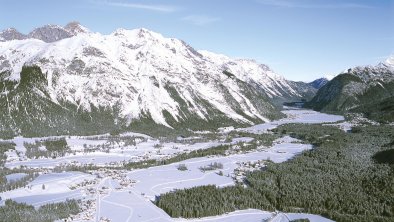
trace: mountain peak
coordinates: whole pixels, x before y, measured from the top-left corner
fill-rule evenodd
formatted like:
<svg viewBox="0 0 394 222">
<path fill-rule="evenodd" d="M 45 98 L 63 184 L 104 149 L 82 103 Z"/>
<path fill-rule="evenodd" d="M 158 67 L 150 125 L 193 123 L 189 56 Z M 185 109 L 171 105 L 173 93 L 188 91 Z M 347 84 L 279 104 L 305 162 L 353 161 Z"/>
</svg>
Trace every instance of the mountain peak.
<svg viewBox="0 0 394 222">
<path fill-rule="evenodd" d="M 147 29 L 145 28 L 139 28 L 135 30 L 139 32 L 137 33 L 142 37 L 146 36 L 147 35 L 151 36 L 154 35 L 162 35 L 160 34 L 155 32 Z"/>
<path fill-rule="evenodd" d="M 78 35 L 80 33 L 86 33 L 90 32 L 89 29 L 83 26 L 77 21 L 73 21 L 69 23 L 63 28 L 67 31 L 72 35 Z"/>
<path fill-rule="evenodd" d="M 309 83 L 307 83 L 316 89 L 319 89 L 328 83 L 329 79 L 328 79 L 324 77 L 317 79 Z"/>
<path fill-rule="evenodd" d="M 123 28 L 118 28 L 111 34 L 120 34 L 133 33 L 142 35 L 147 34 L 159 34 L 157 33 L 156 33 L 152 31 L 145 28 L 141 28 L 131 29 L 132 30 Z"/>
<path fill-rule="evenodd" d="M 16 30 L 17 29 L 10 27 L 12 28 L 8 28 L 0 32 L 0 41 L 20 40 L 25 39 L 26 37 L 25 35 Z"/>
<path fill-rule="evenodd" d="M 390 55 L 392 56 L 388 56 L 390 57 L 386 59 L 385 63 L 389 66 L 394 67 L 394 55 Z"/>
<path fill-rule="evenodd" d="M 87 28 L 83 26 L 77 21 L 74 21 L 69 23 L 64 27 L 58 25 L 52 24 L 48 24 L 41 27 L 36 28 L 27 35 L 21 33 L 14 28 L 8 28 L 0 32 L 0 41 L 21 40 L 29 38 L 38 39 L 48 43 L 57 41 L 77 35 L 81 33 L 86 33 L 91 32 Z"/>
<path fill-rule="evenodd" d="M 165 38 L 162 34 L 149 30 L 145 28 L 139 28 L 130 30 L 122 28 L 119 28 L 112 32 L 111 35 L 116 36 L 124 40 L 121 41 L 128 41 L 133 40 L 139 42 L 141 43 L 139 44 L 145 44 L 148 42 L 152 43 L 165 42 L 167 38 Z"/>
<path fill-rule="evenodd" d="M 28 35 L 29 38 L 39 39 L 45 42 L 53 42 L 66 38 L 72 37 L 73 36 L 62 27 L 58 25 L 55 25 L 49 24 L 42 27 L 37 28 L 30 32 Z"/>
<path fill-rule="evenodd" d="M 15 28 L 11 27 L 9 28 L 8 28 L 2 31 L 1 33 L 6 32 L 18 32 Z"/>
</svg>

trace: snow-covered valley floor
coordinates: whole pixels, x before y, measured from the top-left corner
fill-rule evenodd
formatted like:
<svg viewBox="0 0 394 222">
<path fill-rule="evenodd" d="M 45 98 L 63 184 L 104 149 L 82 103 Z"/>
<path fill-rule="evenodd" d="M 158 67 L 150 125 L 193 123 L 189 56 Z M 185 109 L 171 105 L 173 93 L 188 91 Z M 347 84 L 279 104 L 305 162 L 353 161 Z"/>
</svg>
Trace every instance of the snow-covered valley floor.
<svg viewBox="0 0 394 222">
<path fill-rule="evenodd" d="M 101 147 L 109 143 L 105 135 L 94 137 L 66 137 L 67 143 L 72 150 L 63 157 L 34 159 L 24 156 L 26 142 L 32 143 L 43 138 L 15 138 L 16 151 L 8 152 L 6 167 L 11 168 L 18 168 L 22 166 L 41 169 L 42 174 L 23 187 L 1 193 L 2 205 L 6 199 L 12 199 L 18 202 L 25 202 L 37 207 L 47 203 L 60 202 L 72 198 L 81 199 L 84 211 L 73 217 L 73 221 L 98 221 L 108 219 L 112 221 L 260 221 L 271 218 L 275 221 L 287 221 L 302 218 L 308 218 L 312 221 L 331 221 L 318 215 L 268 212 L 253 209 L 238 211 L 219 216 L 189 220 L 178 218 L 172 218 L 162 210 L 152 203 L 156 196 L 173 190 L 211 184 L 221 187 L 233 185 L 243 177 L 245 171 L 263 168 L 265 161 L 282 162 L 305 150 L 312 149 L 311 145 L 302 143 L 290 137 L 284 137 L 276 140 L 272 147 L 259 147 L 255 150 L 243 153 L 236 153 L 225 156 L 213 156 L 194 158 L 175 163 L 142 169 L 131 170 L 103 168 L 85 173 L 72 171 L 56 173 L 51 170 L 55 167 L 61 165 L 75 165 L 90 164 L 98 166 L 121 166 L 123 162 L 165 158 L 188 151 L 208 148 L 223 144 L 245 142 L 249 142 L 254 138 L 233 138 L 231 142 L 220 140 L 193 143 L 181 142 L 163 142 L 145 135 L 131 133 L 127 136 L 135 136 L 134 143 L 126 145 L 121 141 L 111 143 L 108 151 L 98 150 L 86 152 L 87 147 Z M 307 110 L 284 110 L 288 117 L 284 119 L 247 128 L 238 130 L 256 133 L 266 133 L 268 129 L 274 128 L 281 124 L 290 123 L 331 123 L 343 120 L 343 116 L 329 115 Z M 219 169 L 206 171 L 200 169 L 214 163 L 223 166 Z M 179 165 L 185 166 L 187 170 L 179 170 Z M 13 175 L 9 177 L 18 179 L 21 175 Z"/>
</svg>

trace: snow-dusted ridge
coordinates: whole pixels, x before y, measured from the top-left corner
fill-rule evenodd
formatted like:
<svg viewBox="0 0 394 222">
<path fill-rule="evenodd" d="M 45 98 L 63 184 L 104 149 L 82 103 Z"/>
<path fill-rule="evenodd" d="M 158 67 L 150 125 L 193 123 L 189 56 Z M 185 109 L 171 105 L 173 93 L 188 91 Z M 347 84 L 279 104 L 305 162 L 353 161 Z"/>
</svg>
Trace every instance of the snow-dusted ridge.
<svg viewBox="0 0 394 222">
<path fill-rule="evenodd" d="M 386 63 L 389 67 L 390 66 L 394 68 L 394 55 L 390 55 L 385 62 L 385 65 Z"/>
<path fill-rule="evenodd" d="M 175 121 L 181 121 L 191 114 L 206 120 L 213 110 L 238 122 L 252 123 L 251 119 L 268 122 L 276 111 L 268 99 L 288 95 L 300 96 L 296 89 L 286 79 L 272 71 L 269 67 L 251 60 L 235 59 L 205 51 L 197 51 L 181 40 L 164 37 L 160 34 L 143 28 L 134 30 L 118 29 L 108 35 L 92 32 L 74 21 L 64 27 L 49 25 L 33 30 L 25 39 L 0 42 L 0 72 L 10 71 L 11 75 L 6 79 L 19 80 L 19 75 L 24 65 L 38 65 L 46 75 L 48 80 L 48 89 L 52 102 L 66 101 L 86 111 L 90 110 L 92 106 L 116 107 L 120 109 L 120 117 L 124 117 L 130 121 L 148 114 L 155 122 L 170 127 L 163 112 L 167 111 Z M 226 71 L 234 76 L 225 75 L 222 71 Z"/>
<path fill-rule="evenodd" d="M 289 92 L 290 94 L 299 95 L 296 90 L 292 88 L 287 80 L 282 76 L 278 74 L 273 71 L 266 65 L 257 63 L 255 60 L 247 59 L 233 59 L 221 54 L 217 54 L 204 50 L 197 51 L 218 66 L 235 74 L 240 74 L 237 77 L 244 81 L 253 81 L 257 83 L 262 83 L 261 85 L 264 90 L 271 98 L 277 96 L 283 96 L 281 90 Z"/>
</svg>

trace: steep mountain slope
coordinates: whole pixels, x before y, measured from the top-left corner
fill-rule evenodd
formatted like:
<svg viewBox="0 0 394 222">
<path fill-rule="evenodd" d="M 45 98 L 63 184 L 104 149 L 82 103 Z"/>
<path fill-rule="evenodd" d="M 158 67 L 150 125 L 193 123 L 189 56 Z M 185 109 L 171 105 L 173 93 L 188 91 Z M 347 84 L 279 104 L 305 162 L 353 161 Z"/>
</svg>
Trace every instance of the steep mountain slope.
<svg viewBox="0 0 394 222">
<path fill-rule="evenodd" d="M 0 98 L 4 112 L 10 115 L 2 115 L 3 134 L 10 130 L 17 134 L 65 134 L 89 131 L 80 129 L 93 129 L 91 133 L 96 132 L 97 126 L 103 126 L 101 131 L 121 129 L 129 127 L 135 129 L 148 128 L 155 124 L 178 129 L 199 129 L 232 125 L 245 125 L 262 122 L 283 116 L 271 102 L 276 98 L 302 98 L 305 91 L 300 93 L 299 84 L 288 81 L 275 73 L 266 66 L 251 60 L 234 59 L 204 51 L 198 52 L 184 42 L 173 38 L 165 38 L 161 35 L 145 29 L 127 30 L 119 29 L 109 35 L 93 33 L 77 23 L 71 23 L 64 28 L 57 26 L 47 26 L 35 30 L 28 36 L 38 38 L 0 42 L 0 70 L 2 74 L 1 83 L 7 85 L 12 84 L 11 88 L 3 87 Z M 30 69 L 34 73 L 44 73 L 39 90 L 19 87 L 24 75 L 28 75 Z M 38 126 L 42 127 L 42 132 L 33 128 Z M 88 116 L 89 121 L 80 121 Z M 101 121 L 101 114 L 107 118 Z M 51 110 L 57 110 L 56 116 Z"/>
<path fill-rule="evenodd" d="M 315 94 L 317 90 L 311 86 L 303 82 L 298 82 L 286 80 L 283 76 L 277 74 L 266 65 L 260 64 L 253 60 L 243 59 L 232 59 L 224 55 L 212 53 L 204 50 L 198 51 L 205 57 L 214 62 L 219 67 L 232 73 L 239 74 L 236 76 L 242 80 L 260 87 L 264 90 L 273 102 L 279 106 L 284 102 L 295 101 L 299 101 L 302 99 L 311 99 Z"/>
<path fill-rule="evenodd" d="M 387 59 L 386 63 L 381 63 L 376 66 L 357 67 L 337 76 L 320 89 L 312 100 L 306 104 L 306 106 L 318 110 L 334 112 L 362 112 L 375 119 L 384 120 L 389 120 L 390 116 L 393 112 L 394 82 L 394 67 Z"/>
<path fill-rule="evenodd" d="M 291 86 L 297 91 L 298 95 L 299 96 L 292 96 L 290 95 L 286 97 L 283 97 L 282 101 L 284 102 L 289 101 L 304 101 L 312 99 L 315 94 L 317 93 L 317 89 L 312 86 L 308 83 L 307 83 L 300 81 L 288 81 Z"/>
<path fill-rule="evenodd" d="M 11 137 L 15 135 L 36 136 L 46 135 L 79 134 L 87 131 L 91 133 L 99 133 L 108 132 L 114 130 L 114 126 L 112 113 L 103 109 L 99 110 L 96 109 L 89 113 L 77 110 L 77 107 L 71 104 L 63 103 L 55 103 L 50 97 L 47 88 L 48 82 L 45 75 L 41 71 L 39 67 L 23 67 L 20 76 L 19 82 L 14 81 L 4 80 L 4 76 L 0 76 L 0 111 L 3 115 L 0 115 L 0 133 L 1 137 Z"/>
<path fill-rule="evenodd" d="M 374 102 L 369 103 L 361 105 L 358 107 L 351 110 L 354 112 L 365 113 L 366 117 L 380 122 L 384 122 L 388 121 L 390 122 L 394 122 L 394 96 L 393 96 L 386 98 L 377 100 Z"/>
<path fill-rule="evenodd" d="M 328 79 L 323 77 L 324 78 L 320 78 L 313 81 L 309 83 L 308 84 L 314 88 L 316 89 L 320 89 L 321 88 L 329 82 L 329 80 Z"/>
</svg>

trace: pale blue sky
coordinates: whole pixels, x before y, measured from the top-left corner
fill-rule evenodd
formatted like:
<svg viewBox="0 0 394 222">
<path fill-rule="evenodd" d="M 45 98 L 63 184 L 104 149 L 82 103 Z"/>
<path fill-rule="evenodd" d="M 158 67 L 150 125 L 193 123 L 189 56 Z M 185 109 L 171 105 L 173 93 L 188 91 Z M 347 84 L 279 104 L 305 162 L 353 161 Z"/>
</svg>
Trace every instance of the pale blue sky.
<svg viewBox="0 0 394 222">
<path fill-rule="evenodd" d="M 65 25 L 70 21 L 76 20 L 93 31 L 109 34 L 117 28 L 131 29 L 144 27 L 160 33 L 167 37 L 174 37 L 184 40 L 196 49 L 204 49 L 233 57 L 250 58 L 266 64 L 288 79 L 309 81 L 325 75 L 336 74 L 352 66 L 370 64 L 375 64 L 394 53 L 394 0 L 166 0 L 20 0 L 0 0 L 0 29 L 13 27 L 26 34 L 34 28 L 47 24 Z"/>
</svg>

